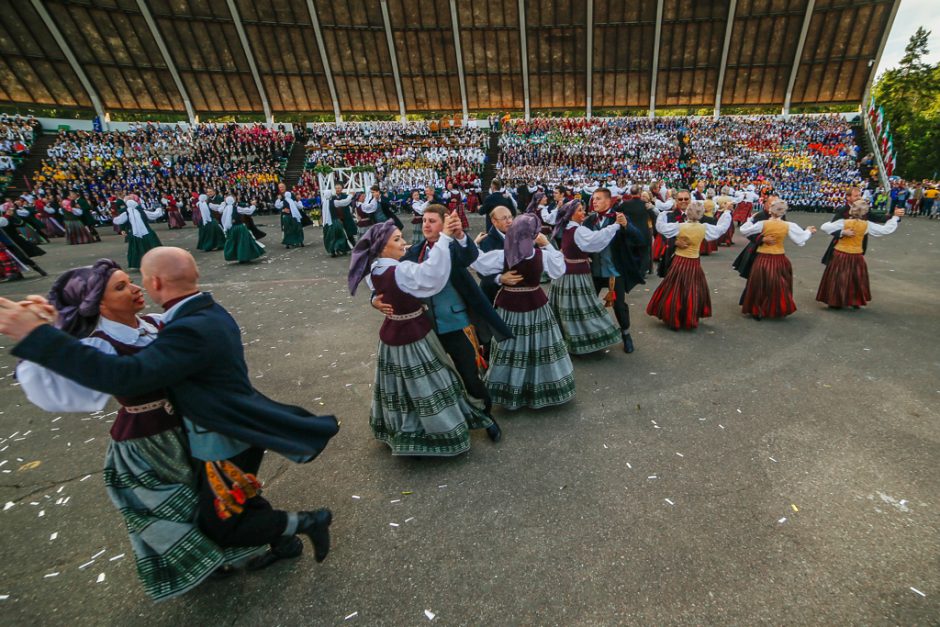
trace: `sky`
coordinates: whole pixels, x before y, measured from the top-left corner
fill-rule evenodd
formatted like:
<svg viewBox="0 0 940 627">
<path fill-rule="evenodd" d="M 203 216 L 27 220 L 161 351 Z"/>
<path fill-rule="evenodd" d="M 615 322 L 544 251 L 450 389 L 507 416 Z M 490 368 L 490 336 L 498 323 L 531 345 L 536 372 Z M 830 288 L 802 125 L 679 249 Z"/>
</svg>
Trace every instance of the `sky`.
<svg viewBox="0 0 940 627">
<path fill-rule="evenodd" d="M 929 63 L 935 63 L 940 61 L 940 2 L 936 0 L 902 0 L 877 71 L 878 76 L 888 69 L 896 67 L 904 54 L 904 50 L 910 38 L 920 25 L 931 31 L 928 41 L 929 56 L 923 61 Z"/>
</svg>

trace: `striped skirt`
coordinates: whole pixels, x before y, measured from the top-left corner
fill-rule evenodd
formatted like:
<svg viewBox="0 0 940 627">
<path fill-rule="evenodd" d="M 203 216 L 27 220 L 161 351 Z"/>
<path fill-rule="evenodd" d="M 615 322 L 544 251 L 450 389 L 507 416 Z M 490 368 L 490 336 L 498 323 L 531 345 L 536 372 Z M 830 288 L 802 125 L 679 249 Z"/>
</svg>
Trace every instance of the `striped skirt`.
<svg viewBox="0 0 940 627">
<path fill-rule="evenodd" d="M 410 243 L 411 246 L 419 245 L 424 242 L 425 238 L 422 231 L 423 226 L 421 222 L 419 222 L 413 225 L 412 241 Z"/>
<path fill-rule="evenodd" d="M 797 310 L 793 297 L 793 277 L 792 266 L 788 258 L 782 254 L 771 254 L 759 253 L 753 265 L 741 300 L 742 312 L 760 318 L 780 318 L 790 315 Z"/>
<path fill-rule="evenodd" d="M 497 307 L 497 311 L 515 337 L 491 344 L 490 363 L 485 378 L 485 383 L 493 402 L 511 410 L 527 407 L 535 409 L 566 403 L 575 397 L 575 385 L 573 367 L 564 338 L 549 305 L 545 304 L 534 311 L 516 312 Z"/>
<path fill-rule="evenodd" d="M 22 278 L 22 270 L 20 266 L 9 252 L 5 245 L 0 244 L 0 280 L 16 280 Z"/>
<path fill-rule="evenodd" d="M 604 349 L 621 341 L 620 332 L 596 294 L 590 274 L 566 274 L 560 279 L 553 282 L 550 293 L 549 304 L 564 337 L 569 354 L 587 354 Z"/>
<path fill-rule="evenodd" d="M 816 300 L 834 308 L 851 306 L 858 307 L 865 306 L 872 299 L 866 261 L 863 254 L 847 253 L 835 250 L 832 257 L 823 274 L 817 293 Z"/>
<path fill-rule="evenodd" d="M 647 307 L 647 314 L 658 318 L 674 329 L 693 329 L 698 327 L 699 319 L 711 316 L 711 307 L 709 289 L 698 258 L 690 258 L 675 256 L 667 274 L 655 291 Z"/>
<path fill-rule="evenodd" d="M 94 240 L 88 229 L 77 219 L 71 220 L 65 220 L 66 235 L 68 244 L 73 245 L 90 243 Z"/>
<path fill-rule="evenodd" d="M 418 456 L 456 456 L 470 449 L 470 429 L 488 428 L 493 421 L 484 413 L 482 403 L 468 396 L 459 377 L 435 334 L 431 332 L 423 338 L 402 346 L 391 346 L 380 341 L 377 353 L 377 363 L 369 425 L 376 439 L 386 443 L 391 449 L 393 455 Z"/>
<path fill-rule="evenodd" d="M 104 480 L 109 497 L 124 519 L 135 558 L 138 575 L 147 594 L 156 601 L 183 594 L 198 585 L 220 566 L 246 559 L 262 548 L 240 548 L 223 550 L 201 533 L 195 523 L 198 495 L 195 488 L 195 478 L 181 428 L 175 428 L 149 437 L 110 443 L 105 458 Z"/>
<path fill-rule="evenodd" d="M 130 233 L 128 235 L 128 251 L 127 255 L 128 263 L 128 268 L 139 268 L 140 266 L 142 257 L 151 249 L 162 246 L 160 239 L 156 234 L 148 229 L 148 233 L 142 237 L 137 237 Z"/>
<path fill-rule="evenodd" d="M 668 243 L 666 238 L 661 234 L 657 233 L 653 239 L 652 248 L 652 257 L 653 261 L 659 261 L 662 259 L 668 248 Z"/>
</svg>

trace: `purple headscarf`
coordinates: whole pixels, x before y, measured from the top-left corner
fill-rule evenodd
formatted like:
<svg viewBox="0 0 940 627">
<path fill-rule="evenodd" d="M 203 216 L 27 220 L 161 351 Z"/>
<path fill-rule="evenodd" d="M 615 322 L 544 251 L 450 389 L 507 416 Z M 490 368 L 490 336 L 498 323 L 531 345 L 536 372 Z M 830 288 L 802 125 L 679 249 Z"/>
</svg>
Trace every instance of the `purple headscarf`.
<svg viewBox="0 0 940 627">
<path fill-rule="evenodd" d="M 560 209 L 556 217 L 556 224 L 553 233 L 553 238 L 557 239 L 563 234 L 565 229 L 570 221 L 573 215 L 582 204 L 580 199 L 574 199 L 564 204 Z"/>
<path fill-rule="evenodd" d="M 355 295 L 357 287 L 370 271 L 371 264 L 379 255 L 397 228 L 392 220 L 372 225 L 359 240 L 353 248 L 347 281 L 351 295 Z"/>
<path fill-rule="evenodd" d="M 94 265 L 76 268 L 67 271 L 58 277 L 49 292 L 48 299 L 58 312 L 56 327 L 76 337 L 83 338 L 91 334 L 97 324 L 99 316 L 99 307 L 109 280 L 113 272 L 122 268 L 112 259 L 99 259 Z"/>
<path fill-rule="evenodd" d="M 507 267 L 511 269 L 531 255 L 534 249 L 534 241 L 540 230 L 540 221 L 532 214 L 527 213 L 515 218 L 506 235 L 504 246 L 505 263 Z"/>
<path fill-rule="evenodd" d="M 546 193 L 539 191 L 534 193 L 526 209 L 526 213 L 532 213 L 537 212 L 540 201 L 546 197 Z"/>
</svg>

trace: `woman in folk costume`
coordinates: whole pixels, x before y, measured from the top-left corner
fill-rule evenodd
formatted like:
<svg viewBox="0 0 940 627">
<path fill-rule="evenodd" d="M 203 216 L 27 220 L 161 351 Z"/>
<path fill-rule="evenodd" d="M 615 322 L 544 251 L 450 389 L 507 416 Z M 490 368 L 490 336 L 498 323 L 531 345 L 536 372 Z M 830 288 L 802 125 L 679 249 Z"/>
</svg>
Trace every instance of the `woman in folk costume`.
<svg viewBox="0 0 940 627">
<path fill-rule="evenodd" d="M 732 218 L 730 214 L 723 215 L 716 225 L 700 223 L 704 211 L 701 205 L 690 205 L 685 214 L 685 223 L 668 222 L 668 214 L 662 212 L 657 219 L 656 226 L 658 232 L 667 238 L 675 238 L 675 254 L 666 276 L 655 291 L 647 307 L 647 314 L 660 318 L 673 330 L 698 328 L 699 318 L 711 317 L 711 305 L 708 285 L 700 264 L 699 249 L 702 239 L 716 240 L 724 234 Z M 689 192 L 682 190 L 678 196 L 688 196 Z"/>
<path fill-rule="evenodd" d="M 257 242 L 244 221 L 244 216 L 249 216 L 253 214 L 256 206 L 243 203 L 236 206 L 234 197 L 228 196 L 225 200 L 222 216 L 222 227 L 226 235 L 224 247 L 224 260 L 229 261 L 237 261 L 241 263 L 247 263 L 264 255 L 264 246 Z"/>
<path fill-rule="evenodd" d="M 431 202 L 420 198 L 420 190 L 413 190 L 411 194 L 411 198 L 407 201 L 407 205 L 410 209 L 412 213 L 412 221 L 413 229 L 411 245 L 414 246 L 420 245 L 424 240 L 423 229 L 423 215 L 426 208 Z"/>
<path fill-rule="evenodd" d="M 841 231 L 841 236 L 836 245 L 831 260 L 824 271 L 815 300 L 827 304 L 829 308 L 838 309 L 850 306 L 856 309 L 871 301 L 869 277 L 864 254 L 863 242 L 866 235 L 877 237 L 891 234 L 896 230 L 904 210 L 897 209 L 893 217 L 882 225 L 865 219 L 871 207 L 867 200 L 857 200 L 850 206 L 848 219 L 841 219 L 821 224 L 820 229 L 829 234 Z"/>
<path fill-rule="evenodd" d="M 469 230 L 470 226 L 468 217 L 464 208 L 464 193 L 460 190 L 450 186 L 442 192 L 441 198 L 445 201 L 448 212 L 451 213 L 456 212 L 461 221 L 461 225 L 464 230 Z"/>
<path fill-rule="evenodd" d="M 0 282 L 15 281 L 23 278 L 22 272 L 26 267 L 4 243 L 0 241 Z M 0 229 L 4 228 L 8 226 L 8 221 L 6 217 L 0 216 Z"/>
<path fill-rule="evenodd" d="M 725 199 L 718 201 L 718 210 L 716 213 L 716 219 L 720 219 L 723 214 L 727 213 L 733 215 L 734 203 L 730 198 L 725 198 Z M 733 246 L 733 236 L 735 231 L 735 227 L 733 221 L 729 225 L 729 227 L 725 234 L 717 241 L 717 246 L 724 246 L 728 247 Z"/>
<path fill-rule="evenodd" d="M 44 227 L 43 232 L 48 239 L 66 236 L 66 232 L 64 227 L 58 219 L 60 217 L 56 206 L 51 203 L 45 203 L 40 210 L 37 205 L 37 212 Z"/>
<path fill-rule="evenodd" d="M 597 253 L 605 249 L 620 229 L 626 227 L 626 217 L 622 214 L 618 214 L 616 223 L 595 231 L 581 225 L 586 215 L 581 200 L 575 199 L 559 208 L 556 232 L 561 233 L 561 248 L 566 266 L 565 275 L 552 284 L 549 302 L 566 342 L 570 354 L 588 354 L 608 347 L 621 341 L 620 330 L 612 321 L 603 303 L 596 294 L 591 272 L 591 253 Z"/>
<path fill-rule="evenodd" d="M 163 203 L 166 209 L 168 228 L 171 230 L 178 229 L 182 229 L 186 224 L 177 201 L 171 193 L 163 199 Z"/>
<path fill-rule="evenodd" d="M 741 233 L 746 236 L 760 234 L 762 238 L 741 300 L 742 312 L 751 315 L 757 320 L 764 318 L 780 318 L 790 315 L 797 310 L 793 297 L 793 278 L 792 265 L 785 254 L 784 243 L 787 237 L 798 246 L 803 246 L 817 230 L 813 225 L 804 230 L 795 223 L 782 220 L 789 208 L 785 200 L 777 199 L 768 206 L 769 219 L 755 222 L 752 217 L 740 227 Z"/>
<path fill-rule="evenodd" d="M 709 199 L 705 199 L 702 203 L 704 209 L 704 213 L 701 222 L 704 224 L 717 224 L 717 218 L 715 214 L 715 204 L 713 200 Z M 700 255 L 704 256 L 708 256 L 712 253 L 718 251 L 718 242 L 705 239 L 700 243 Z"/>
<path fill-rule="evenodd" d="M 72 245 L 89 243 L 93 242 L 93 236 L 83 223 L 81 217 L 83 211 L 69 199 L 63 199 L 60 204 L 63 214 L 66 231 L 66 236 L 68 244 Z"/>
<path fill-rule="evenodd" d="M 197 249 L 205 252 L 223 249 L 225 245 L 225 234 L 220 224 L 213 215 L 208 203 L 208 196 L 205 194 L 200 194 L 197 203 L 197 211 L 199 218 Z"/>
<path fill-rule="evenodd" d="M 680 203 L 677 198 L 669 198 L 668 201 L 661 201 L 658 197 L 654 197 L 654 212 L 659 216 L 665 215 L 668 222 L 673 223 L 680 223 L 685 221 L 685 210 L 688 206 L 688 202 Z M 669 238 L 658 232 L 657 232 L 653 239 L 652 250 L 652 258 L 654 262 L 658 262 L 671 253 Z"/>
<path fill-rule="evenodd" d="M 253 554 L 256 549 L 230 549 L 224 551 L 202 534 L 195 523 L 198 498 L 196 481 L 180 416 L 174 415 L 163 390 L 143 396 L 116 398 L 120 406 L 112 426 L 104 466 L 104 481 L 109 497 L 124 519 L 135 556 L 138 575 L 146 593 L 158 601 L 188 592 L 219 568 Z M 56 280 L 47 299 L 58 312 L 56 326 L 106 354 L 132 355 L 156 340 L 161 316 L 139 316 L 145 305 L 141 290 L 114 261 L 103 258 L 91 266 L 68 270 Z M 15 373 L 28 399 L 43 410 L 53 412 L 91 412 L 103 410 L 111 396 L 80 385 L 31 362 L 25 360 L 18 365 Z"/>
<path fill-rule="evenodd" d="M 471 266 L 481 275 L 501 274 L 497 282 L 502 285 L 495 299 L 496 311 L 514 334 L 513 338 L 492 344 L 489 367 L 485 381 L 493 401 L 511 410 L 527 407 L 534 409 L 562 404 L 571 400 L 575 393 L 573 367 L 562 332 L 549 305 L 548 297 L 539 285 L 544 270 L 554 281 L 565 275 L 565 260 L 562 253 L 553 248 L 546 237 L 539 232 L 539 222 L 532 214 L 523 214 L 515 219 L 507 232 L 504 248 L 481 254 Z"/>
<path fill-rule="evenodd" d="M 348 254 L 353 246 L 344 223 L 345 214 L 354 199 L 352 195 L 342 193 L 342 185 L 335 185 L 333 195 L 324 196 L 324 206 L 322 210 L 323 230 L 323 240 L 326 250 L 332 257 Z"/>
<path fill-rule="evenodd" d="M 128 251 L 127 255 L 128 263 L 128 268 L 139 268 L 142 257 L 147 251 L 162 245 L 160 240 L 150 227 L 149 220 L 159 219 L 163 214 L 163 210 L 159 207 L 153 211 L 143 209 L 135 198 L 130 197 L 125 199 L 125 211 L 113 219 L 115 225 L 128 225 L 130 230 L 127 235 Z"/>
<path fill-rule="evenodd" d="M 393 308 L 394 313 L 386 316 L 379 332 L 379 346 L 369 425 L 376 439 L 386 443 L 396 456 L 455 456 L 470 449 L 470 429 L 489 429 L 494 423 L 485 413 L 482 402 L 468 396 L 458 374 L 433 330 L 421 299 L 431 297 L 443 290 L 449 280 L 451 265 L 449 245 L 460 221 L 454 216 L 447 219 L 440 239 L 422 263 L 400 261 L 407 247 L 400 230 L 390 220 L 372 226 L 358 242 L 352 255 L 348 277 L 349 290 L 353 295 L 364 278 L 385 304 Z"/>
<path fill-rule="evenodd" d="M 304 247 L 304 236 L 301 211 L 299 204 L 293 200 L 291 192 L 285 192 L 283 196 L 283 200 L 278 200 L 275 204 L 281 211 L 281 228 L 283 233 L 282 244 L 287 248 Z M 324 228 L 324 241 L 327 242 L 327 228 Z M 335 256 L 332 252 L 330 256 Z"/>
</svg>

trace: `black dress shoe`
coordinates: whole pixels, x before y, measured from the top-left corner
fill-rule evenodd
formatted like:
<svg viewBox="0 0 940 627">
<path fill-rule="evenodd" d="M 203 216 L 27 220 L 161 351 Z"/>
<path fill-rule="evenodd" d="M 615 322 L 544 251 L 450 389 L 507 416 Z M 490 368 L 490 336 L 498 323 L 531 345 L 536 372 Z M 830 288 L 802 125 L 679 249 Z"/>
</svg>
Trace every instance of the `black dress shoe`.
<svg viewBox="0 0 940 627">
<path fill-rule="evenodd" d="M 315 554 L 315 559 L 318 563 L 323 561 L 326 558 L 330 548 L 330 542 L 329 527 L 332 521 L 332 515 L 329 509 L 324 508 L 311 512 L 301 512 L 298 528 L 298 534 L 304 534 L 309 537 L 314 546 Z"/>
<path fill-rule="evenodd" d="M 251 559 L 246 566 L 247 571 L 256 571 L 261 570 L 283 559 L 291 559 L 299 557 L 303 551 L 303 543 L 301 539 L 296 536 L 285 536 L 272 543 L 268 551 L 261 555 Z"/>
<path fill-rule="evenodd" d="M 487 435 L 493 443 L 497 443 L 501 441 L 502 436 L 502 432 L 500 427 L 496 421 L 490 416 L 491 421 L 492 419 L 492 424 L 486 428 Z"/>
<path fill-rule="evenodd" d="M 229 565 L 223 565 L 216 569 L 209 577 L 212 580 L 221 580 L 226 579 L 238 573 L 238 569 L 233 566 Z"/>
<path fill-rule="evenodd" d="M 625 353 L 630 354 L 635 350 L 632 338 L 629 332 L 622 333 L 623 341 L 623 349 Z"/>
</svg>

